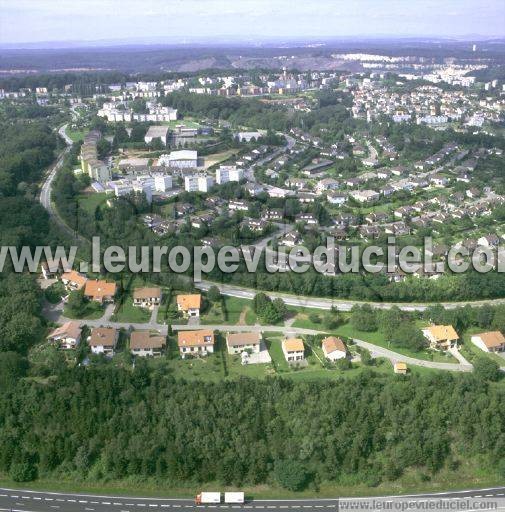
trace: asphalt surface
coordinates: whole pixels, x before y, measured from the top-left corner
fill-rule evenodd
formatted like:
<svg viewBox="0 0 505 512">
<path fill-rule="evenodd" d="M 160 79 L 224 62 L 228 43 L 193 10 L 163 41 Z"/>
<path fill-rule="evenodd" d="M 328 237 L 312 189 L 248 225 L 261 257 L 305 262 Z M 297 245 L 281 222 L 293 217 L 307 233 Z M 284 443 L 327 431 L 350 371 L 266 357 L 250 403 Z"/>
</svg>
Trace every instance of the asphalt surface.
<svg viewBox="0 0 505 512">
<path fill-rule="evenodd" d="M 63 138 L 67 145 L 67 146 L 59 156 L 54 164 L 51 166 L 46 174 L 45 179 L 40 190 L 39 200 L 43 207 L 47 210 L 50 217 L 59 227 L 59 228 L 71 238 L 77 240 L 82 243 L 87 244 L 88 242 L 86 239 L 79 235 L 65 223 L 56 210 L 51 198 L 52 185 L 58 171 L 61 169 L 65 156 L 72 146 L 73 141 L 68 137 L 65 131 L 67 125 L 63 125 L 58 131 L 59 135 Z"/>
<path fill-rule="evenodd" d="M 391 309 L 394 305 L 405 311 L 423 311 L 436 303 L 401 303 L 373 302 L 350 300 L 344 300 L 291 295 L 282 293 L 266 291 L 261 290 L 273 299 L 278 298 L 282 298 L 287 305 L 300 307 L 321 309 L 328 310 L 334 307 L 341 311 L 350 311 L 355 304 L 368 304 L 373 307 L 379 309 Z M 258 290 L 207 281 L 195 282 L 195 287 L 204 291 L 208 290 L 212 285 L 217 286 L 223 295 L 246 299 L 253 299 L 258 292 Z M 492 305 L 505 304 L 505 298 L 492 299 L 479 301 L 445 302 L 437 303 L 442 305 L 445 309 L 453 309 L 463 307 L 467 305 L 474 307 L 479 307 L 485 305 Z"/>
<path fill-rule="evenodd" d="M 419 510 L 443 510 L 457 510 L 457 506 L 468 503 L 466 510 L 505 510 L 505 487 L 440 493 L 396 496 L 384 496 L 360 498 L 281 500 L 247 500 L 246 504 L 236 505 L 227 504 L 213 505 L 195 505 L 193 499 L 150 498 L 45 492 L 0 488 L 0 511 L 25 512 L 104 512 L 108 511 L 127 512 L 135 512 L 145 510 L 167 510 L 184 511 L 225 509 L 226 510 L 257 510 L 261 511 L 276 510 L 298 510 L 302 511 L 317 510 L 322 512 L 326 510 L 385 510 L 388 503 L 392 505 L 391 511 L 395 503 L 400 506 L 406 503 L 414 504 L 410 509 Z"/>
</svg>

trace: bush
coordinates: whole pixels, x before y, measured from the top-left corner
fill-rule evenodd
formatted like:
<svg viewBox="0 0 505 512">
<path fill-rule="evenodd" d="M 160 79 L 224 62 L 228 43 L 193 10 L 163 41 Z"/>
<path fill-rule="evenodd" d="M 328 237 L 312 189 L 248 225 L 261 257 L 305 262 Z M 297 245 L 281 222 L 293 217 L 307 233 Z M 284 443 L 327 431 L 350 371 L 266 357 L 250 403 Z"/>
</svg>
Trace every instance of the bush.
<svg viewBox="0 0 505 512">
<path fill-rule="evenodd" d="M 291 460 L 282 460 L 275 463 L 274 474 L 277 481 L 282 487 L 292 491 L 300 491 L 307 485 L 308 475 L 303 465 L 297 461 Z"/>
<path fill-rule="evenodd" d="M 33 463 L 29 462 L 23 462 L 19 463 L 12 463 L 9 474 L 12 480 L 16 482 L 29 482 L 35 480 L 37 476 L 37 471 L 36 467 Z"/>
</svg>

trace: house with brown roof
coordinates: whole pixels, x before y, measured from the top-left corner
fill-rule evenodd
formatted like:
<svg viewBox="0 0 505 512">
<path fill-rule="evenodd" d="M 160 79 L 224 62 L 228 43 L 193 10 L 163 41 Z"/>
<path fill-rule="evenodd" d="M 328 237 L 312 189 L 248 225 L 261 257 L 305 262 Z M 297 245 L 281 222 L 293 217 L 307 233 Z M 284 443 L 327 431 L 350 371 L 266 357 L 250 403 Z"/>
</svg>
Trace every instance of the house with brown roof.
<svg viewBox="0 0 505 512">
<path fill-rule="evenodd" d="M 84 296 L 90 300 L 96 301 L 101 303 L 108 302 L 113 302 L 116 291 L 116 284 L 107 282 L 104 280 L 88 280 L 85 285 Z"/>
<path fill-rule="evenodd" d="M 244 351 L 250 351 L 256 353 L 260 353 L 261 335 L 259 332 L 240 332 L 236 333 L 227 333 L 226 340 L 227 350 L 229 354 L 239 354 Z"/>
<path fill-rule="evenodd" d="M 141 288 L 136 288 L 133 293 L 133 305 L 139 307 L 151 308 L 160 304 L 162 296 L 162 292 L 160 287 L 145 287 Z"/>
<path fill-rule="evenodd" d="M 201 303 L 201 294 L 189 294 L 187 295 L 177 295 L 176 299 L 178 310 L 182 312 L 186 317 L 199 317 L 200 313 Z"/>
<path fill-rule="evenodd" d="M 84 287 L 88 279 L 85 276 L 74 270 L 67 271 L 69 272 L 64 272 L 61 276 L 61 280 L 65 287 L 69 291 L 78 290 Z"/>
<path fill-rule="evenodd" d="M 130 338 L 130 350 L 133 355 L 142 357 L 151 356 L 160 356 L 166 345 L 166 338 L 158 333 L 154 334 L 149 331 L 132 331 Z"/>
<path fill-rule="evenodd" d="M 61 349 L 67 350 L 76 348 L 80 342 L 81 336 L 81 328 L 79 322 L 75 321 L 68 321 L 54 330 L 49 334 L 48 339 L 50 342 L 57 343 Z"/>
<path fill-rule="evenodd" d="M 304 350 L 304 344 L 302 339 L 298 338 L 287 338 L 282 341 L 282 350 L 285 358 L 287 362 L 291 364 L 295 363 L 299 363 L 305 361 Z"/>
<path fill-rule="evenodd" d="M 430 344 L 430 348 L 435 349 L 447 350 L 454 347 L 457 347 L 457 342 L 460 338 L 454 328 L 450 325 L 434 325 L 421 330 L 423 334 Z"/>
<path fill-rule="evenodd" d="M 189 355 L 192 356 L 205 356 L 210 353 L 214 353 L 214 333 L 210 330 L 198 330 L 194 331 L 178 331 L 178 346 L 181 357 L 184 358 Z"/>
<path fill-rule="evenodd" d="M 505 336 L 499 331 L 491 331 L 493 332 L 488 332 L 477 334 L 471 336 L 471 341 L 479 348 L 485 352 L 500 352 L 505 351 Z"/>
<path fill-rule="evenodd" d="M 340 337 L 331 336 L 322 340 L 322 350 L 325 357 L 331 361 L 336 361 L 336 360 L 345 358 L 347 355 L 347 348 L 345 344 Z"/>
<path fill-rule="evenodd" d="M 112 356 L 118 340 L 118 330 L 110 327 L 99 327 L 92 330 L 88 340 L 91 350 L 93 354 L 103 354 Z"/>
</svg>

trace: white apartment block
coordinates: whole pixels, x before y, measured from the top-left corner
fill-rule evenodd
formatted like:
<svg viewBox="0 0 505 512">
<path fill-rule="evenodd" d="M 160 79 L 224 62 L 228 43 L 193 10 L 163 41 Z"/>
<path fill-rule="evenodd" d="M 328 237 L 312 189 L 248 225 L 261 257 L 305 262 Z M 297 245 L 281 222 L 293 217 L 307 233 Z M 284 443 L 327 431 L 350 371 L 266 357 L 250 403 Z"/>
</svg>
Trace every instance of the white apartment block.
<svg viewBox="0 0 505 512">
<path fill-rule="evenodd" d="M 211 176 L 203 175 L 195 175 L 191 176 L 185 176 L 185 191 L 190 192 L 208 192 L 214 184 L 214 180 Z"/>
<path fill-rule="evenodd" d="M 234 166 L 220 166 L 216 172 L 216 182 L 219 184 L 224 184 L 230 182 L 238 182 L 243 178 L 244 174 L 243 170 Z"/>
</svg>

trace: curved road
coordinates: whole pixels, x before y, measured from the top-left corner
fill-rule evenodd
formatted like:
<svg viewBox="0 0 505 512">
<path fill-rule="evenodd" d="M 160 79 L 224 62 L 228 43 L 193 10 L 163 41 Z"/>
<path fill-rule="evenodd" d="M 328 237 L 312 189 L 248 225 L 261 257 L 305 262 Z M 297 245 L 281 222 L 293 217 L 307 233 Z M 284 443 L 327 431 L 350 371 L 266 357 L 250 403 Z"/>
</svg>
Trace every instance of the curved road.
<svg viewBox="0 0 505 512">
<path fill-rule="evenodd" d="M 255 510 L 264 512 L 293 510 L 306 511 L 314 510 L 323 512 L 350 509 L 354 511 L 395 510 L 505 510 L 505 487 L 425 494 L 382 496 L 358 498 L 268 500 L 256 500 L 252 499 L 241 505 L 207 505 L 195 506 L 193 499 L 132 497 L 85 494 L 61 493 L 4 488 L 0 488 L 0 511 L 17 512 L 107 512 L 112 510 L 119 512 L 136 512 L 144 510 L 166 511 L 225 510 Z M 407 503 L 412 506 L 403 508 Z"/>
<path fill-rule="evenodd" d="M 85 238 L 79 235 L 72 229 L 71 229 L 60 216 L 51 200 L 52 184 L 58 172 L 61 168 L 66 155 L 72 147 L 73 141 L 67 136 L 66 131 L 67 124 L 59 128 L 58 133 L 67 145 L 63 151 L 58 157 L 55 163 L 49 168 L 40 190 L 39 200 L 43 207 L 47 210 L 50 217 L 70 239 L 76 240 L 87 245 L 88 242 Z"/>
</svg>

